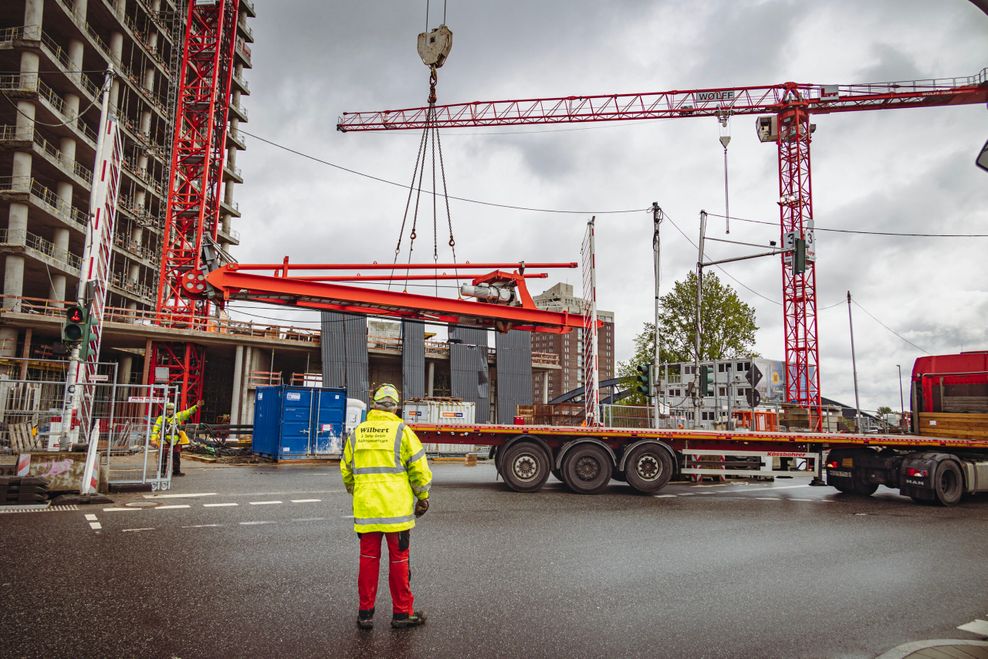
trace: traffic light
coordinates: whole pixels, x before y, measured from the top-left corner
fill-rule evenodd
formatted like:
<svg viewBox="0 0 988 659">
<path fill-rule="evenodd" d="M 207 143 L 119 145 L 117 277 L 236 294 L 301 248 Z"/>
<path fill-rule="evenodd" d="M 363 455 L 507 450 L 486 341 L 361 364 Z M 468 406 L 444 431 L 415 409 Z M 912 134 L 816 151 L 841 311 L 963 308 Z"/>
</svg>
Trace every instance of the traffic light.
<svg viewBox="0 0 988 659">
<path fill-rule="evenodd" d="M 793 266 L 793 274 L 801 274 L 805 272 L 806 268 L 806 249 L 807 243 L 805 238 L 796 238 L 794 243 Z"/>
<path fill-rule="evenodd" d="M 70 305 L 65 312 L 65 318 L 62 328 L 62 341 L 70 343 L 78 343 L 83 341 L 86 332 L 87 316 L 86 310 L 80 305 Z"/>
<path fill-rule="evenodd" d="M 713 383 L 711 376 L 711 367 L 707 366 L 700 366 L 700 396 L 710 396 L 714 394 Z"/>
<path fill-rule="evenodd" d="M 641 394 L 646 397 L 652 396 L 652 364 L 640 364 L 636 367 L 638 372 L 636 376 L 635 392 Z"/>
</svg>

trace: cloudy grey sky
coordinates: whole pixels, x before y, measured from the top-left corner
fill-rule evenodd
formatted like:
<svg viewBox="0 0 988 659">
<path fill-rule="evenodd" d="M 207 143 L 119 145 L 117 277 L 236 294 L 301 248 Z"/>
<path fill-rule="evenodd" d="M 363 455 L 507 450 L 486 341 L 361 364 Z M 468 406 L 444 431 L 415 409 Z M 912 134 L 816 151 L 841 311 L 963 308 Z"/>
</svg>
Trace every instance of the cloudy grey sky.
<svg viewBox="0 0 988 659">
<path fill-rule="evenodd" d="M 825 0 L 594 1 L 448 0 L 447 22 L 455 34 L 453 51 L 439 75 L 439 102 L 446 102 L 801 82 L 841 84 L 975 75 L 988 64 L 988 17 L 966 0 Z M 571 215 L 507 210 L 451 201 L 460 260 L 577 260 L 585 222 L 594 211 L 647 207 L 656 200 L 678 226 L 694 238 L 700 210 L 724 212 L 722 156 L 716 119 L 703 118 L 635 123 L 449 130 L 442 134 L 450 195 L 533 208 L 587 211 Z M 402 183 L 410 178 L 419 136 L 413 132 L 340 134 L 334 128 L 340 113 L 424 105 L 429 77 L 415 50 L 416 35 L 426 27 L 425 1 L 258 0 L 246 131 L 348 168 Z M 852 113 L 817 117 L 812 156 L 814 212 L 818 227 L 890 231 L 988 234 L 988 174 L 973 167 L 974 156 L 988 135 L 988 115 L 982 106 Z M 846 292 L 886 325 L 930 354 L 988 348 L 988 239 L 893 238 L 817 232 L 820 355 L 823 394 L 853 403 Z M 345 262 L 391 261 L 404 207 L 405 191 L 304 159 L 250 138 L 238 161 L 247 182 L 237 194 L 242 212 L 239 260 Z M 646 212 L 598 216 L 599 303 L 617 314 L 617 358 L 630 357 L 633 337 L 651 316 L 651 215 Z M 731 215 L 778 221 L 777 149 L 757 141 L 752 116 L 731 121 Z M 898 406 L 897 363 L 908 373 L 920 352 L 855 307 L 854 323 L 862 406 Z M 745 288 L 722 275 L 758 313 L 757 349 L 764 357 L 783 358 L 781 284 L 778 261 L 765 259 L 725 267 Z M 663 290 L 685 275 L 696 259 L 695 249 L 667 222 L 663 234 Z M 778 237 L 778 228 L 732 222 L 731 238 L 762 243 Z M 431 229 L 419 229 L 422 256 L 431 260 Z M 433 0 L 430 27 L 441 22 L 442 1 Z M 717 244 L 707 252 L 715 258 L 739 253 Z M 724 237 L 722 220 L 712 220 L 710 235 Z M 577 270 L 563 276 L 579 288 Z"/>
</svg>

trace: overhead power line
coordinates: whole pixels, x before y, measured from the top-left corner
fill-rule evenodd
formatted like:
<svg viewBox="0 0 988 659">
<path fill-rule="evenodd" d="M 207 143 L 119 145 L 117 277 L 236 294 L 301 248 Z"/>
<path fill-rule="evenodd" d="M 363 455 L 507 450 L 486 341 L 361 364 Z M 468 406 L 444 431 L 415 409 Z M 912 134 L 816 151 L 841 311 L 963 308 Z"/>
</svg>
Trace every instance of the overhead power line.
<svg viewBox="0 0 988 659">
<path fill-rule="evenodd" d="M 240 128 L 239 132 L 267 144 L 306 159 L 358 176 L 407 190 L 409 189 L 427 194 L 433 194 L 433 191 L 422 188 L 415 188 L 408 185 L 342 166 L 324 159 L 303 152 L 256 135 Z M 627 214 L 643 212 L 649 209 L 643 208 L 611 210 L 580 210 L 539 208 L 492 202 L 450 195 L 448 198 L 466 203 L 511 210 L 542 213 L 588 215 Z"/>
<path fill-rule="evenodd" d="M 848 234 L 902 237 L 943 238 L 988 238 L 988 234 L 970 233 L 929 233 L 907 232 L 892 232 L 831 228 L 823 227 L 816 225 L 813 230 L 828 232 Z M 780 222 L 737 217 L 731 214 L 730 220 L 748 223 L 778 227 Z M 713 217 L 726 218 L 727 216 L 720 214 L 708 212 L 709 216 Z"/>
<path fill-rule="evenodd" d="M 867 314 L 870 317 L 881 326 L 901 340 L 925 354 L 930 354 L 928 351 L 907 339 L 884 323 L 877 317 L 865 308 L 856 300 L 852 299 L 852 303 Z"/>
</svg>

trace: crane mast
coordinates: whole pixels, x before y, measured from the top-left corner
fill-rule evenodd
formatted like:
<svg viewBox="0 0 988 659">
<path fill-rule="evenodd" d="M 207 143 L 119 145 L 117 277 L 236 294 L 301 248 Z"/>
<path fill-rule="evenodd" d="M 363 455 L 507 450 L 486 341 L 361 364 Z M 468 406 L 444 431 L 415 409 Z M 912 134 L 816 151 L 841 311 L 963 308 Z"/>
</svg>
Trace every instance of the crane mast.
<svg viewBox="0 0 988 659">
<path fill-rule="evenodd" d="M 811 430 L 822 431 L 815 256 L 810 154 L 813 114 L 988 103 L 988 67 L 974 76 L 894 82 L 841 85 L 804 84 L 792 82 L 763 86 L 726 87 L 641 93 L 483 101 L 381 111 L 344 113 L 336 126 L 341 132 L 420 129 L 424 127 L 447 128 L 642 120 L 768 114 L 756 121 L 760 140 L 777 145 L 779 174 L 780 244 L 798 239 L 807 241 L 805 268 L 794 268 L 792 253 L 782 255 L 782 275 L 787 401 L 808 410 Z"/>
<path fill-rule="evenodd" d="M 162 244 L 162 254 L 156 306 L 156 321 L 164 327 L 186 330 L 205 330 L 212 309 L 209 300 L 190 294 L 186 281 L 201 271 L 204 239 L 217 239 L 223 167 L 239 0 L 216 0 L 212 2 L 189 2 L 186 17 L 169 182 L 169 190 Z M 159 369 L 167 369 L 168 383 L 179 387 L 183 406 L 202 397 L 206 357 L 205 347 L 191 342 L 153 343 L 149 373 L 150 382 L 156 382 Z"/>
</svg>

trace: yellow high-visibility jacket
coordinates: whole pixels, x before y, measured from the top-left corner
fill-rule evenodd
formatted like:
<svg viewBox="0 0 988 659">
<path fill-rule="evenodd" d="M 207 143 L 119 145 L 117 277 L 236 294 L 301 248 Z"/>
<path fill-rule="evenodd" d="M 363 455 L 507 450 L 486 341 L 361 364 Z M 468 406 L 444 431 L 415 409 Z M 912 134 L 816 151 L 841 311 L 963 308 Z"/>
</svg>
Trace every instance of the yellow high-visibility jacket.
<svg viewBox="0 0 988 659">
<path fill-rule="evenodd" d="M 415 524 L 414 508 L 417 499 L 428 499 L 432 476 L 420 439 L 395 414 L 381 410 L 369 410 L 366 421 L 357 426 L 347 438 L 340 467 L 345 488 L 353 495 L 354 530 L 358 533 L 375 532 L 396 532 L 413 528 Z"/>
<path fill-rule="evenodd" d="M 190 443 L 188 436 L 176 428 L 176 433 L 172 436 L 168 436 L 173 426 L 172 417 L 167 417 L 164 415 L 159 415 L 154 424 L 151 434 L 151 441 L 153 445 L 157 445 L 162 434 L 166 434 L 165 441 L 166 444 L 171 444 L 173 439 L 175 445 L 186 445 Z M 174 425 L 176 426 L 188 420 L 197 410 L 198 406 L 195 405 L 174 415 Z"/>
</svg>

